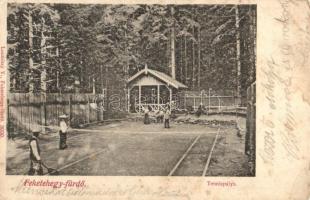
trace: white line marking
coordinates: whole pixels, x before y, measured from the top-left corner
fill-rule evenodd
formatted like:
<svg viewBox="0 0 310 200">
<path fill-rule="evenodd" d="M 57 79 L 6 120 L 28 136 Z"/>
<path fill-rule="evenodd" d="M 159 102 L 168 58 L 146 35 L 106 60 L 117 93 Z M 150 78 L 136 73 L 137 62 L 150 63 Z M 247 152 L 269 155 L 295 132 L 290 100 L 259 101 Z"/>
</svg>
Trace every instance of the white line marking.
<svg viewBox="0 0 310 200">
<path fill-rule="evenodd" d="M 87 129 L 73 129 L 76 131 L 86 132 L 103 133 L 112 133 L 110 134 L 119 133 L 123 133 L 134 134 L 138 133 L 141 134 L 145 133 L 154 134 L 174 134 L 172 133 L 181 134 L 193 134 L 191 133 L 198 134 L 212 134 L 217 133 L 217 131 L 213 132 L 204 132 L 206 131 L 200 132 L 191 132 L 191 130 L 187 131 L 153 131 L 129 131 L 131 130 L 125 131 L 109 130 L 105 130 Z M 70 134 L 69 132 L 68 134 Z"/>
<path fill-rule="evenodd" d="M 219 137 L 220 129 L 219 127 L 215 138 L 211 149 L 209 155 L 204 169 L 203 172 L 202 176 L 204 176 L 202 177 L 206 176 L 206 173 L 208 169 L 211 159 L 212 154 L 217 141 L 218 135 Z"/>
<path fill-rule="evenodd" d="M 84 157 L 80 159 L 66 165 L 60 168 L 56 169 L 58 172 L 62 170 L 78 163 L 87 159 L 89 159 L 89 158 L 99 154 L 102 153 L 108 149 L 104 149 L 99 151 L 98 151 Z M 50 173 L 46 174 L 47 175 Z"/>
<path fill-rule="evenodd" d="M 106 134 L 145 134 L 162 134 L 160 135 L 167 134 L 190 134 L 190 132 L 188 131 L 182 131 L 184 132 L 176 131 L 165 132 L 155 131 L 117 131 L 101 130 L 83 129 L 75 129 L 76 131 L 87 132 L 99 133 Z M 85 135 L 75 135 L 68 133 L 67 132 L 68 141 L 69 141 L 74 138 L 85 137 Z M 52 143 L 59 142 L 59 140 L 57 136 L 56 137 L 57 141 L 52 141 L 41 144 L 40 143 L 40 147 L 43 147 Z M 218 132 L 194 132 L 195 136 L 197 134 L 203 135 L 201 134 L 215 134 Z"/>
<path fill-rule="evenodd" d="M 172 170 L 170 172 L 168 175 L 168 176 L 172 176 L 173 174 L 179 166 L 184 159 L 195 144 L 197 142 L 201 135 L 198 135 L 194 141 L 189 147 L 187 150 L 179 160 Z"/>
</svg>

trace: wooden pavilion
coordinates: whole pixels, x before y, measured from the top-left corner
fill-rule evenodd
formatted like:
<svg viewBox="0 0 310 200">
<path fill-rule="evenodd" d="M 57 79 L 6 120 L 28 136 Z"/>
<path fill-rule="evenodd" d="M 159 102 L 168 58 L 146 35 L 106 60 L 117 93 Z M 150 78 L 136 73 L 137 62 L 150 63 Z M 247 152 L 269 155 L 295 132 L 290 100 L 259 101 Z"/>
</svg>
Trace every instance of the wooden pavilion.
<svg viewBox="0 0 310 200">
<path fill-rule="evenodd" d="M 171 109 L 173 94 L 180 89 L 188 88 L 183 84 L 166 74 L 149 68 L 145 64 L 145 68 L 129 78 L 127 82 L 128 96 L 128 110 L 134 110 L 129 107 L 133 106 L 135 112 L 140 112 L 149 107 L 155 110 L 163 109 L 165 105 L 169 104 Z M 132 95 L 132 91 L 134 88 L 138 88 L 138 95 Z M 163 98 L 164 90 L 168 91 L 167 94 L 168 98 Z"/>
</svg>

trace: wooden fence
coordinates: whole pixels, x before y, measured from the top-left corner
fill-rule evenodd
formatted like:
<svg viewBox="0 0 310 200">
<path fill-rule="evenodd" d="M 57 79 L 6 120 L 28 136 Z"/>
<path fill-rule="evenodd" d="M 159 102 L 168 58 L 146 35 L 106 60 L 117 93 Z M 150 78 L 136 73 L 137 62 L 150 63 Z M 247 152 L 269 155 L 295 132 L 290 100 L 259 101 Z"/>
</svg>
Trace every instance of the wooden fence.
<svg viewBox="0 0 310 200">
<path fill-rule="evenodd" d="M 254 82 L 247 90 L 247 115 L 246 128 L 245 147 L 245 151 L 248 156 L 249 156 L 249 160 L 252 166 L 251 165 L 251 170 L 253 174 L 255 173 L 256 143 L 256 83 Z"/>
<path fill-rule="evenodd" d="M 110 91 L 108 99 L 106 94 L 46 94 L 46 96 L 42 94 L 35 94 L 13 93 L 9 94 L 8 99 L 8 132 L 11 133 L 28 132 L 35 126 L 39 126 L 43 127 L 48 126 L 57 126 L 59 123 L 59 116 L 63 114 L 68 114 L 70 121 L 70 126 L 75 127 L 84 124 L 101 121 L 107 119 L 120 117 L 120 114 L 127 112 L 127 103 L 125 91 Z"/>
</svg>

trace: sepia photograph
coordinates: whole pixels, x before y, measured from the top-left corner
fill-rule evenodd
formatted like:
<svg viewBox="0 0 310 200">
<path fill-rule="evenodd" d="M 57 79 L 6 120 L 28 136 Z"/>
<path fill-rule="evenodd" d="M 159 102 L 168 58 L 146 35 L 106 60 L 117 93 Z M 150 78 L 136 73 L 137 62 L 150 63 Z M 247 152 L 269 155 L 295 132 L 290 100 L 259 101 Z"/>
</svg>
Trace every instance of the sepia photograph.
<svg viewBox="0 0 310 200">
<path fill-rule="evenodd" d="M 6 112 L 7 116 L 6 161 L 6 175 L 91 176 L 177 176 L 256 177 L 256 64 L 257 6 L 244 4 L 109 4 L 7 3 L 7 87 Z"/>
</svg>

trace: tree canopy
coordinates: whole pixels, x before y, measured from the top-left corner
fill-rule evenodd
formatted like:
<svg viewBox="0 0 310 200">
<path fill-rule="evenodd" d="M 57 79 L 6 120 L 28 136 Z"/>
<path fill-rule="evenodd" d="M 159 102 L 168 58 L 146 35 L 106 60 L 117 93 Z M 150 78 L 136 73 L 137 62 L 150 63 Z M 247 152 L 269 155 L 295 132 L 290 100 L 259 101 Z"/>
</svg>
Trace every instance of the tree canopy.
<svg viewBox="0 0 310 200">
<path fill-rule="evenodd" d="M 245 95 L 246 88 L 255 80 L 255 72 L 256 10 L 256 5 L 111 5 L 53 4 L 9 4 L 7 21 L 8 39 L 8 54 L 11 92 L 74 92 L 78 86 L 80 92 L 102 92 L 103 88 L 123 89 L 129 76 L 133 75 L 147 64 L 151 68 L 171 75 L 171 53 L 175 56 L 176 79 L 185 84 L 192 90 L 199 90 L 213 88 L 214 90 L 236 92 L 239 85 L 241 95 Z M 170 46 L 175 44 L 175 50 Z"/>
</svg>

